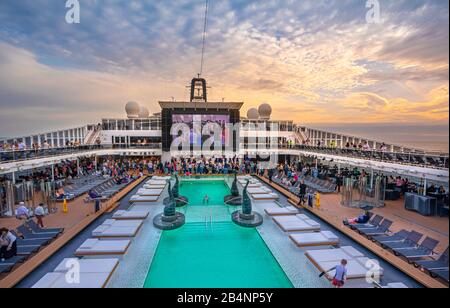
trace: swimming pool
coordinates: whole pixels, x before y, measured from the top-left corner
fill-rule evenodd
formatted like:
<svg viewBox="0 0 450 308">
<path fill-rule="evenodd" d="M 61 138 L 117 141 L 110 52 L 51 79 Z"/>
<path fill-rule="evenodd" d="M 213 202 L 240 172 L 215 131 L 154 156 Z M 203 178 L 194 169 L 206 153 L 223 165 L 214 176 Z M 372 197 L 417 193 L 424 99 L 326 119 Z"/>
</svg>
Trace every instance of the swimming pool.
<svg viewBox="0 0 450 308">
<path fill-rule="evenodd" d="M 236 208 L 230 208 L 222 202 L 225 195 L 230 194 L 230 190 L 223 179 L 182 181 L 180 188 L 180 194 L 188 197 L 190 205 L 180 211 L 186 211 L 187 224 L 178 230 L 163 232 L 145 282 L 144 287 L 149 288 L 167 287 L 172 288 L 229 288 L 233 287 L 264 288 L 292 288 L 292 284 L 256 229 L 248 229 L 240 227 L 231 222 L 231 212 Z M 206 193 L 209 198 L 209 205 L 203 205 L 203 199 Z"/>
</svg>

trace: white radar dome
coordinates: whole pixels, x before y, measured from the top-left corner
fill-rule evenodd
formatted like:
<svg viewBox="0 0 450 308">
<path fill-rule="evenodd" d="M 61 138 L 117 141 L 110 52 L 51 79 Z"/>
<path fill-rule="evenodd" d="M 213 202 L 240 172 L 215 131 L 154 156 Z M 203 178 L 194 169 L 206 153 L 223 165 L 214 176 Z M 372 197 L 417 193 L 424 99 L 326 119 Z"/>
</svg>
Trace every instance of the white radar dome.
<svg viewBox="0 0 450 308">
<path fill-rule="evenodd" d="M 267 103 L 263 103 L 265 104 L 261 104 L 258 109 L 259 115 L 261 120 L 270 120 L 270 119 L 272 112 L 272 107 Z"/>
<path fill-rule="evenodd" d="M 147 107 L 141 106 L 140 109 L 139 114 L 139 118 L 143 119 L 148 118 L 149 118 L 150 114 L 150 113 Z"/>
<path fill-rule="evenodd" d="M 137 102 L 131 101 L 127 103 L 125 108 L 127 115 L 127 116 L 129 119 L 134 118 L 138 118 L 139 116 L 140 110 L 140 106 Z"/>
<path fill-rule="evenodd" d="M 247 115 L 248 120 L 258 120 L 260 115 L 259 114 L 258 110 L 256 108 L 252 108 L 248 110 Z"/>
</svg>

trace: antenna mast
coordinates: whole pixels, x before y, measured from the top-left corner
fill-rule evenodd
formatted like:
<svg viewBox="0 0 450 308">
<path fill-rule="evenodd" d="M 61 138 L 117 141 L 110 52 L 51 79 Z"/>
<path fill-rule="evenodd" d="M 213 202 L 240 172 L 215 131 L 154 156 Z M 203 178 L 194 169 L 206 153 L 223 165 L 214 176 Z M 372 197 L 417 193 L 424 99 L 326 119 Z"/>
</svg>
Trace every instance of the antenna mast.
<svg viewBox="0 0 450 308">
<path fill-rule="evenodd" d="M 202 48 L 201 63 L 199 77 L 203 74 L 204 60 L 205 49 L 207 33 L 208 25 L 208 20 L 209 4 L 209 0 L 206 0 L 205 7 L 205 13 L 204 26 L 203 37 Z"/>
</svg>

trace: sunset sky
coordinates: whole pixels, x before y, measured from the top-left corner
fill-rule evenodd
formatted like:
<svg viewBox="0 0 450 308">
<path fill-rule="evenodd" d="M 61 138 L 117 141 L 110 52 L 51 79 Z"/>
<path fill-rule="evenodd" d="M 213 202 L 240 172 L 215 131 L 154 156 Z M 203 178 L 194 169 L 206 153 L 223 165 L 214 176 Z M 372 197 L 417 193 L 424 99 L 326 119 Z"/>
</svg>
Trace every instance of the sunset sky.
<svg viewBox="0 0 450 308">
<path fill-rule="evenodd" d="M 272 103 L 275 119 L 290 119 L 315 126 L 336 124 L 342 126 L 358 123 L 384 123 L 391 125 L 417 126 L 431 124 L 446 127 L 448 136 L 449 88 L 449 2 L 445 0 L 380 0 L 381 22 L 376 24 L 366 23 L 366 0 L 211 0 L 204 74 L 210 85 L 210 100 L 229 100 L 246 102 L 243 112 L 263 102 Z M 11 136 L 97 122 L 103 117 L 124 117 L 124 103 L 131 100 L 141 102 L 154 112 L 159 111 L 157 100 L 186 100 L 189 96 L 186 86 L 199 70 L 203 24 L 204 0 L 134 0 L 81 0 L 81 24 L 66 24 L 65 0 L 1 0 L 0 8 L 0 136 Z"/>
</svg>

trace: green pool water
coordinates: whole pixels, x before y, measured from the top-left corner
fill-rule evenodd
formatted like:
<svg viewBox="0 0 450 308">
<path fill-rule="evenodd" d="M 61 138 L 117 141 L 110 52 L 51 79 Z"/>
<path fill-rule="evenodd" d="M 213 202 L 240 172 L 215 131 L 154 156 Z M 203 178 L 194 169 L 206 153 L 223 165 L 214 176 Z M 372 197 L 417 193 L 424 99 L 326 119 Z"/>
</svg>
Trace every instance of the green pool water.
<svg viewBox="0 0 450 308">
<path fill-rule="evenodd" d="M 223 197 L 231 192 L 223 181 L 193 181 L 183 182 L 180 188 L 180 193 L 189 198 L 190 205 L 184 209 L 188 223 L 178 230 L 163 232 L 149 271 L 144 287 L 151 288 L 291 288 L 292 284 L 260 236 L 256 229 L 249 229 L 240 227 L 231 222 L 229 213 L 234 210 L 223 204 Z M 210 198 L 210 206 L 201 205 L 206 192 Z"/>
<path fill-rule="evenodd" d="M 208 205 L 224 205 L 224 196 L 230 194 L 230 190 L 226 183 L 222 180 L 196 180 L 192 181 L 182 181 L 180 185 L 180 195 L 188 197 L 190 206 L 202 206 L 205 195 L 208 195 L 209 200 Z"/>
</svg>

